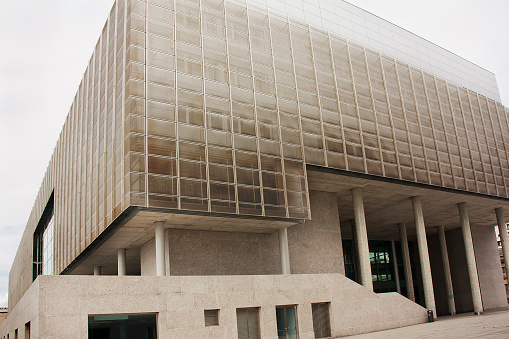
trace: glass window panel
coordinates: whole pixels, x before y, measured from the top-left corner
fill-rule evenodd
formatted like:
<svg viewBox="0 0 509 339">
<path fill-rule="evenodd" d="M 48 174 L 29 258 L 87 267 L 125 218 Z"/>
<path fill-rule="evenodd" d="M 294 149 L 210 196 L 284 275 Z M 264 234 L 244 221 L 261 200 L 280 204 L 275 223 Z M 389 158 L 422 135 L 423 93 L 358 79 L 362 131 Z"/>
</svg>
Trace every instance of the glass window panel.
<svg viewBox="0 0 509 339">
<path fill-rule="evenodd" d="M 145 144 L 145 137 L 142 135 L 140 135 L 131 134 L 126 137 L 125 142 L 125 153 L 131 152 L 144 152 Z"/>
<path fill-rule="evenodd" d="M 189 16 L 182 13 L 176 13 L 176 25 L 187 29 L 192 29 L 192 30 L 200 32 L 200 21 L 198 17 L 193 16 Z M 177 31 L 177 35 L 178 37 L 178 33 Z M 197 36 L 199 37 L 198 33 Z"/>
<path fill-rule="evenodd" d="M 252 89 L 253 85 L 252 84 L 252 77 L 241 73 L 230 72 L 230 81 L 232 86 L 236 86 L 246 88 L 248 89 Z"/>
<path fill-rule="evenodd" d="M 207 140 L 209 144 L 214 145 L 226 147 L 230 147 L 232 146 L 231 133 L 227 133 L 211 130 L 209 130 L 207 134 Z"/>
<path fill-rule="evenodd" d="M 282 172 L 282 169 L 281 158 L 271 157 L 272 156 L 261 155 L 260 157 L 261 165 L 261 169 L 265 171 L 280 172 Z"/>
<path fill-rule="evenodd" d="M 203 145 L 192 144 L 181 142 L 179 142 L 179 157 L 191 160 L 202 161 L 206 161 L 205 154 L 205 146 Z"/>
<path fill-rule="evenodd" d="M 144 133 L 145 131 L 145 119 L 143 116 L 129 115 L 126 120 L 125 127 L 125 133 L 128 134 L 132 132 L 137 133 Z"/>
<path fill-rule="evenodd" d="M 247 119 L 254 120 L 254 106 L 249 105 L 238 102 L 232 102 L 232 112 L 233 116 L 238 117 L 246 118 Z"/>
<path fill-rule="evenodd" d="M 174 46 L 174 42 L 172 39 L 168 39 L 160 36 L 149 34 L 147 34 L 147 48 L 153 50 L 155 50 L 169 54 L 175 54 Z"/>
<path fill-rule="evenodd" d="M 150 66 L 151 65 L 172 70 L 176 69 L 175 68 L 175 57 L 172 55 L 163 53 L 156 51 L 151 50 L 147 50 L 146 52 L 147 56 L 147 62 Z"/>
<path fill-rule="evenodd" d="M 173 105 L 168 104 L 160 102 L 147 100 L 147 116 L 162 119 L 173 121 L 175 121 L 175 106 Z"/>
<path fill-rule="evenodd" d="M 206 181 L 190 180 L 184 179 L 180 179 L 180 187 L 181 195 L 184 196 L 191 197 L 195 197 L 205 199 L 207 198 L 207 185 Z"/>
<path fill-rule="evenodd" d="M 274 125 L 259 123 L 258 124 L 259 136 L 263 138 L 275 140 L 279 140 L 279 133 L 278 126 Z"/>
<path fill-rule="evenodd" d="M 148 137 L 148 153 L 150 154 L 166 156 L 176 157 L 176 142 L 173 140 L 162 139 L 150 137 Z"/>
<path fill-rule="evenodd" d="M 235 133 L 245 134 L 248 135 L 255 136 L 255 122 L 250 120 L 242 119 L 234 117 L 233 122 L 233 129 Z"/>
<path fill-rule="evenodd" d="M 180 171 L 180 177 L 184 177 L 191 178 L 206 180 L 206 166 L 204 163 L 192 162 L 181 160 L 179 161 Z"/>
<path fill-rule="evenodd" d="M 280 156 L 280 143 L 267 140 L 261 139 L 259 141 L 260 148 L 260 152 L 262 153 L 276 156 Z"/>
<path fill-rule="evenodd" d="M 176 135 L 175 130 L 175 123 L 167 121 L 161 120 L 157 120 L 148 118 L 147 120 L 148 134 L 150 135 L 171 138 L 175 138 Z"/>
<path fill-rule="evenodd" d="M 151 18 L 166 22 L 173 23 L 173 20 L 174 12 L 172 11 L 173 7 L 173 3 L 170 2 L 172 1 L 164 1 L 164 3 L 160 5 L 163 7 L 157 6 L 155 6 L 149 3 L 148 8 L 148 16 Z M 160 4 L 155 2 L 156 1 L 150 1 L 158 5 Z M 164 0 L 159 0 L 157 1 L 161 2 Z"/>
<path fill-rule="evenodd" d="M 224 83 L 228 83 L 228 72 L 224 69 L 219 68 L 210 66 L 209 65 L 205 65 L 205 71 L 204 78 Z"/>
<path fill-rule="evenodd" d="M 205 91 L 207 95 L 212 95 L 220 97 L 227 99 L 229 98 L 229 89 L 228 85 L 224 83 L 220 83 L 206 80 L 205 83 Z"/>
<path fill-rule="evenodd" d="M 234 182 L 233 168 L 232 167 L 222 166 L 211 164 L 209 164 L 209 179 L 213 181 L 218 181 L 232 183 Z M 230 154 L 230 158 L 231 156 L 231 152 L 229 152 Z M 209 156 L 209 162 L 210 160 L 210 154 Z"/>
<path fill-rule="evenodd" d="M 257 148 L 256 142 L 256 138 L 246 136 L 242 135 L 234 135 L 235 147 L 237 149 L 245 150 L 250 151 L 256 152 Z"/>
<path fill-rule="evenodd" d="M 178 101 L 179 105 L 182 105 L 191 107 L 199 109 L 203 109 L 203 94 L 201 93 L 188 92 L 186 91 L 178 90 Z"/>
<path fill-rule="evenodd" d="M 263 186 L 266 187 L 281 189 L 284 189 L 283 180 L 283 175 L 280 173 L 262 172 L 262 178 Z M 295 188 L 295 185 L 291 186 Z"/>
<path fill-rule="evenodd" d="M 233 185 L 224 184 L 216 183 L 210 183 L 210 189 L 211 199 L 213 199 L 235 201 L 235 186 Z"/>
<path fill-rule="evenodd" d="M 206 96 L 206 107 L 207 111 L 214 112 L 222 114 L 229 114 L 230 108 L 230 102 L 227 100 L 211 96 Z"/>
<path fill-rule="evenodd" d="M 237 179 L 237 183 L 240 184 L 248 185 L 253 186 L 259 186 L 259 174 L 258 170 L 252 170 L 240 168 L 236 168 Z"/>
<path fill-rule="evenodd" d="M 226 41 L 223 39 L 217 39 L 210 37 L 204 36 L 203 39 L 203 47 L 208 50 L 214 51 L 220 54 L 226 54 Z M 207 53 L 206 51 L 205 54 Z"/>
<path fill-rule="evenodd" d="M 190 45 L 177 41 L 177 54 L 179 58 L 183 57 L 184 58 L 198 62 L 201 62 L 202 56 L 202 51 L 200 47 Z"/>
<path fill-rule="evenodd" d="M 208 157 L 209 163 L 212 163 L 228 165 L 233 165 L 233 160 L 232 151 L 231 149 L 217 148 L 208 146 Z M 257 166 L 257 162 L 256 160 L 256 164 Z"/>
<path fill-rule="evenodd" d="M 176 159 L 156 157 L 150 156 L 148 158 L 148 170 L 150 173 L 168 175 L 175 176 L 177 175 L 176 166 Z"/>
<path fill-rule="evenodd" d="M 177 68 L 179 72 L 183 72 L 186 73 L 200 77 L 202 76 L 202 65 L 199 61 L 185 60 L 186 59 L 177 58 Z"/>
<path fill-rule="evenodd" d="M 236 163 L 237 166 L 255 169 L 259 168 L 258 167 L 258 158 L 256 153 L 250 153 L 235 151 L 235 155 Z"/>
<path fill-rule="evenodd" d="M 201 46 L 201 39 L 200 34 L 195 32 L 182 29 L 177 29 L 176 34 L 176 38 L 178 42 L 181 42 L 189 44 L 196 46 Z M 167 52 L 170 53 L 172 52 Z"/>
<path fill-rule="evenodd" d="M 159 195 L 149 194 L 149 205 L 150 207 L 171 208 L 177 208 L 178 206 L 177 196 L 165 196 Z"/>
<path fill-rule="evenodd" d="M 202 79 L 198 77 L 191 76 L 184 74 L 179 73 L 177 76 L 178 88 L 181 89 L 185 89 L 198 92 L 203 92 L 203 79 Z"/>
<path fill-rule="evenodd" d="M 204 55 L 204 60 L 205 64 L 213 65 L 218 67 L 227 68 L 227 59 L 225 54 L 213 52 L 214 51 L 207 51 Z"/>
<path fill-rule="evenodd" d="M 204 13 L 203 15 L 203 19 L 202 23 L 203 29 L 204 36 L 209 35 L 216 38 L 224 40 L 225 38 L 226 32 L 226 28 L 222 25 L 215 24 L 211 22 L 208 22 L 206 19 L 210 17 L 210 16 Z M 218 16 L 217 18 L 217 22 L 221 21 Z"/>
<path fill-rule="evenodd" d="M 145 78 L 145 65 L 133 62 L 130 62 L 126 70 L 126 78 L 131 78 L 140 80 L 144 80 Z"/>
<path fill-rule="evenodd" d="M 172 14 L 171 19 L 169 18 L 167 19 L 171 21 L 167 21 L 165 22 L 163 21 L 155 20 L 150 17 L 149 16 L 148 23 L 148 27 L 147 29 L 149 33 L 162 36 L 166 38 L 172 39 L 174 35 L 174 27 L 172 24 L 173 19 L 173 15 Z"/>
<path fill-rule="evenodd" d="M 172 87 L 174 87 L 175 83 L 175 75 L 174 71 L 164 70 L 166 69 L 157 68 L 149 66 L 147 66 L 147 80 L 155 83 Z"/>
<path fill-rule="evenodd" d="M 165 102 L 170 103 L 174 103 L 175 101 L 175 88 L 166 86 L 164 86 L 152 83 L 147 83 L 147 99 L 148 99 Z"/>
<path fill-rule="evenodd" d="M 238 198 L 239 202 L 243 202 L 259 204 L 261 201 L 260 188 L 258 187 L 246 186 L 239 186 L 237 187 L 238 193 Z"/>
<path fill-rule="evenodd" d="M 211 128 L 226 131 L 230 131 L 231 127 L 230 122 L 230 117 L 228 116 L 218 114 L 208 113 L 207 114 L 207 128 Z"/>
<path fill-rule="evenodd" d="M 186 107 L 178 107 L 178 114 L 179 122 L 184 123 L 195 125 L 202 126 L 204 125 L 204 121 L 203 112 L 204 111 Z"/>
<path fill-rule="evenodd" d="M 127 164 L 128 164 L 125 169 L 126 172 L 144 172 L 145 170 L 145 156 L 141 154 L 130 153 L 127 157 L 126 165 Z"/>
<path fill-rule="evenodd" d="M 175 195 L 177 194 L 177 179 L 173 177 L 167 177 L 148 175 L 148 184 L 149 192 L 152 193 L 162 194 Z"/>
</svg>

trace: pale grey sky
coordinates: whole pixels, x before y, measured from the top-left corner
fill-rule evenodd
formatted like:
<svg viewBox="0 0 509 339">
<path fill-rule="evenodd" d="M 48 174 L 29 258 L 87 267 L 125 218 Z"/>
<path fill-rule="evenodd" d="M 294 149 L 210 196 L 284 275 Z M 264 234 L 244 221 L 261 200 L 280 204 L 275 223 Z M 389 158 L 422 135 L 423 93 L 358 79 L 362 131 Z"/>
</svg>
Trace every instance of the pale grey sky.
<svg viewBox="0 0 509 339">
<path fill-rule="evenodd" d="M 0 306 L 7 306 L 7 285 L 8 273 L 47 166 L 66 116 L 95 45 L 114 0 L 32 0 L 18 1 L 0 0 L 3 15 L 0 21 L 0 40 L 3 46 L 0 55 L 0 146 L 2 158 L 0 173 L 3 182 L 0 197 Z M 457 54 L 496 74 L 502 98 L 502 103 L 509 106 L 509 22 L 506 17 L 509 12 L 509 0 L 435 0 L 419 1 L 397 0 L 351 0 L 349 2 L 392 22 Z"/>
</svg>

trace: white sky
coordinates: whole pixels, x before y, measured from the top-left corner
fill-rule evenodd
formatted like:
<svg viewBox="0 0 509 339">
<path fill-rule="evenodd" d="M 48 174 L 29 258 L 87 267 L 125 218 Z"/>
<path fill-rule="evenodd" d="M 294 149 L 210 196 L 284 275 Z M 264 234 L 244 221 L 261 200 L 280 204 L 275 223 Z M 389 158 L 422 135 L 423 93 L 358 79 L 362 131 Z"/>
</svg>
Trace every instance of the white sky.
<svg viewBox="0 0 509 339">
<path fill-rule="evenodd" d="M 114 0 L 30 0 L 18 1 L 0 0 L 3 14 L 0 24 L 0 40 L 3 46 L 0 55 L 0 149 L 2 157 L 0 172 L 2 180 L 0 199 L 0 306 L 7 306 L 8 273 L 47 166 L 66 116 L 95 45 Z M 397 0 L 351 0 L 349 2 L 369 11 L 453 52 L 496 74 L 503 103 L 509 107 L 509 19 L 509 0 L 433 0 L 419 1 Z"/>
</svg>

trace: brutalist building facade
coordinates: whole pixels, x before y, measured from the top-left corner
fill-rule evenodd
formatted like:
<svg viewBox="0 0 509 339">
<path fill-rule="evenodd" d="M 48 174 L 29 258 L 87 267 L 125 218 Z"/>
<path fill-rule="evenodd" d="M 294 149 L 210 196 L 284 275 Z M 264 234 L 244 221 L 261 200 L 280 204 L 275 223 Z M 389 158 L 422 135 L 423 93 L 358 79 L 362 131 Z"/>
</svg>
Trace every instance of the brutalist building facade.
<svg viewBox="0 0 509 339">
<path fill-rule="evenodd" d="M 342 336 L 426 322 L 430 310 L 434 317 L 457 312 L 476 312 L 507 306 L 494 226 L 505 225 L 504 208 L 509 207 L 509 109 L 501 105 L 495 75 L 409 32 L 341 0 L 308 2 L 276 0 L 118 0 L 113 6 L 73 102 L 24 233 L 10 275 L 9 316 L 0 328 L 0 337 L 97 338 L 318 338 Z M 503 252 L 509 254 L 506 233 Z"/>
</svg>

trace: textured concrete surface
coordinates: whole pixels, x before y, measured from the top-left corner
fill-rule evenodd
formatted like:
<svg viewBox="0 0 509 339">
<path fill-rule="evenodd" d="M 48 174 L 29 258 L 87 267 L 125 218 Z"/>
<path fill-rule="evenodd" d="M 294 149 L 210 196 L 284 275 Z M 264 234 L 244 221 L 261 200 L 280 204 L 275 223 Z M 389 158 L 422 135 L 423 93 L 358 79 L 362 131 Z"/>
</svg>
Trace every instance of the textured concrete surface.
<svg viewBox="0 0 509 339">
<path fill-rule="evenodd" d="M 395 329 L 354 336 L 350 338 L 367 338 L 371 339 L 384 338 L 406 338 L 418 338 L 422 339 L 429 338 L 481 338 L 500 339 L 509 337 L 509 310 L 502 310 L 504 311 L 488 312 L 483 315 L 476 316 L 472 313 L 441 317 L 435 322 L 422 324 Z"/>
<path fill-rule="evenodd" d="M 10 317 L 0 326 L 0 338 L 8 333 L 13 339 L 15 330 L 24 328 L 26 322 L 31 322 L 32 338 L 66 339 L 71 338 L 84 339 L 88 338 L 87 315 L 138 313 L 158 313 L 158 333 L 160 338 L 205 338 L 210 339 L 237 338 L 236 308 L 258 307 L 260 311 L 260 325 L 261 337 L 265 339 L 277 339 L 275 305 L 297 305 L 299 339 L 314 339 L 311 303 L 330 302 L 330 316 L 332 335 L 337 337 L 411 325 L 425 322 L 427 318 L 426 310 L 396 293 L 375 294 L 340 274 L 320 274 L 294 275 L 195 276 L 40 276 L 13 310 Z M 220 309 L 220 325 L 207 328 L 204 324 L 203 313 L 204 309 Z"/>
</svg>

